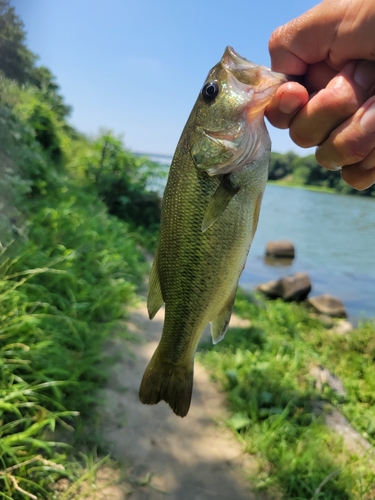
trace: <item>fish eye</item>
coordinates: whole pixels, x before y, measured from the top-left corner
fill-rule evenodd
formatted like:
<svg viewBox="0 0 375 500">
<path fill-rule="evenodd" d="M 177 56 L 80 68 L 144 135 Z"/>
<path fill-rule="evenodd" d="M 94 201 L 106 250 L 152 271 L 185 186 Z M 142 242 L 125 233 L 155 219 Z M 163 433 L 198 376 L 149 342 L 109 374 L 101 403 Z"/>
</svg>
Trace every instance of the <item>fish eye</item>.
<svg viewBox="0 0 375 500">
<path fill-rule="evenodd" d="M 219 85 L 217 81 L 210 81 L 205 84 L 201 92 L 203 99 L 207 102 L 213 101 L 215 99 L 219 92 Z"/>
</svg>

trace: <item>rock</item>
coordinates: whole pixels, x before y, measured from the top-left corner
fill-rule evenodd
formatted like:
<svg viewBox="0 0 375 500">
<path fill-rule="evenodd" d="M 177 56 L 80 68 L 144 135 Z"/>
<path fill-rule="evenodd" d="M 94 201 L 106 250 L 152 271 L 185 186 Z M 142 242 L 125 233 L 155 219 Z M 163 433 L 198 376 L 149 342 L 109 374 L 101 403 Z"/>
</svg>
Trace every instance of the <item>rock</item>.
<svg viewBox="0 0 375 500">
<path fill-rule="evenodd" d="M 295 252 L 294 245 L 289 241 L 280 240 L 282 241 L 272 241 L 267 243 L 266 248 L 266 256 L 276 258 L 284 258 L 293 259 L 295 256 Z"/>
<path fill-rule="evenodd" d="M 341 335 L 345 335 L 351 332 L 354 328 L 353 324 L 348 321 L 341 319 L 332 327 L 331 331 L 334 333 Z"/>
<path fill-rule="evenodd" d="M 310 374 L 316 381 L 316 388 L 321 391 L 323 389 L 323 385 L 325 384 L 335 391 L 341 396 L 346 397 L 346 392 L 342 383 L 340 379 L 331 373 L 328 369 L 321 366 L 315 366 L 310 370 Z"/>
<path fill-rule="evenodd" d="M 296 274 L 263 284 L 260 285 L 256 288 L 270 298 L 281 298 L 286 301 L 300 301 L 305 300 L 311 290 L 312 285 L 309 276 L 305 273 L 296 273 Z"/>
<path fill-rule="evenodd" d="M 268 266 L 275 267 L 287 267 L 291 266 L 293 262 L 293 258 L 281 257 L 275 257 L 267 255 L 265 255 L 263 261 L 264 259 L 264 263 Z"/>
<path fill-rule="evenodd" d="M 251 322 L 249 319 L 241 318 L 235 314 L 232 314 L 230 320 L 229 327 L 232 328 L 250 328 L 251 326 Z"/>
<path fill-rule="evenodd" d="M 314 309 L 320 313 L 326 314 L 333 317 L 346 317 L 347 315 L 344 304 L 337 298 L 328 294 L 322 294 L 324 295 L 309 298 L 308 302 Z"/>
<path fill-rule="evenodd" d="M 266 283 L 263 283 L 257 286 L 256 289 L 261 292 L 269 298 L 273 299 L 281 297 L 281 292 L 279 282 L 281 280 L 274 280 Z"/>
<path fill-rule="evenodd" d="M 374 455 L 372 446 L 358 431 L 354 429 L 346 418 L 333 406 L 322 401 L 317 401 L 313 403 L 313 413 L 320 417 L 323 417 L 326 425 L 337 432 L 338 434 L 342 436 L 346 447 L 351 453 L 358 455 L 361 457 L 366 457 L 367 465 L 374 466 Z"/>
</svg>

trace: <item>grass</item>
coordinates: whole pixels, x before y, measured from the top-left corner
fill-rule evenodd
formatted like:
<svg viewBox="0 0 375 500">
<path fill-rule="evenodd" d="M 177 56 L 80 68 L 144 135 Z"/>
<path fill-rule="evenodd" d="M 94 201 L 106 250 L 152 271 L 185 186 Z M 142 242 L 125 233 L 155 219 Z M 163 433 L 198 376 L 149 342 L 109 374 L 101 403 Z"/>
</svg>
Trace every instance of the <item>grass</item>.
<svg viewBox="0 0 375 500">
<path fill-rule="evenodd" d="M 0 498 L 28 499 L 80 498 L 82 477 L 93 478 L 98 465 L 87 458 L 102 450 L 102 439 L 98 425 L 99 389 L 105 385 L 109 367 L 113 360 L 103 357 L 104 346 L 112 332 L 127 337 L 122 321 L 128 305 L 136 299 L 136 287 L 142 282 L 147 267 L 140 247 L 152 240 L 152 235 L 132 229 L 136 227 L 109 215 L 95 185 L 87 177 L 87 154 L 91 158 L 93 151 L 92 141 L 85 139 L 61 121 L 42 92 L 27 85 L 23 87 L 0 77 L 0 268 Z M 63 493 L 54 488 L 63 481 L 68 484 Z"/>
<path fill-rule="evenodd" d="M 27 84 L 23 86 L 0 76 L 0 319 L 0 499 L 22 500 L 26 499 L 63 500 L 90 498 L 90 487 L 95 490 L 95 472 L 110 461 L 107 457 L 99 461 L 96 453 L 100 440 L 97 424 L 98 390 L 105 385 L 110 359 L 103 359 L 103 346 L 113 330 L 119 333 L 126 306 L 133 301 L 146 269 L 139 246 L 153 248 L 155 241 L 155 223 L 143 228 L 147 206 L 151 222 L 158 218 L 158 199 L 150 206 L 146 190 L 157 169 L 148 162 L 135 158 L 123 149 L 121 142 L 106 135 L 93 142 L 86 139 L 68 126 L 49 98 L 61 98 Z M 372 498 L 374 474 L 363 460 L 348 455 L 339 438 L 328 431 L 314 411 L 314 402 L 322 400 L 339 408 L 372 444 L 375 440 L 373 367 L 374 355 L 374 327 L 369 323 L 345 339 L 328 335 L 323 325 L 296 306 L 279 303 L 258 306 L 239 294 L 236 311 L 253 322 L 249 330 L 232 330 L 219 346 L 201 353 L 201 358 L 227 391 L 233 414 L 229 423 L 250 452 L 259 457 L 259 471 L 255 479 L 259 487 L 275 493 L 274 497 L 321 499 Z M 321 363 L 342 378 L 347 392 L 346 398 L 339 397 L 329 387 L 317 392 L 310 374 L 310 367 Z M 110 202 L 117 201 L 123 213 L 129 215 L 137 205 L 140 209 L 131 226 L 108 215 L 99 194 Z"/>
<path fill-rule="evenodd" d="M 143 256 L 137 247 L 127 225 L 107 215 L 105 207 L 93 195 L 73 186 L 62 185 L 54 193 L 38 200 L 31 200 L 29 207 L 31 215 L 25 228 L 18 231 L 18 236 L 1 247 L 0 258 L 0 461 L 0 498 L 17 500 L 27 498 L 49 499 L 58 498 L 53 486 L 63 477 L 73 485 L 82 474 L 82 467 L 73 446 L 79 443 L 89 450 L 98 445 L 98 437 L 95 427 L 95 416 L 98 403 L 97 389 L 105 384 L 110 359 L 103 359 L 103 346 L 110 333 L 125 313 L 124 306 L 134 300 L 137 283 L 141 282 L 145 268 Z M 64 493 L 63 498 L 77 498 L 68 494 Z"/>
<path fill-rule="evenodd" d="M 250 319 L 250 328 L 231 329 L 223 342 L 214 347 L 207 346 L 198 356 L 227 393 L 232 416 L 228 423 L 244 444 L 247 451 L 258 457 L 259 469 L 251 481 L 277 498 L 294 499 L 369 499 L 375 496 L 375 466 L 370 466 L 369 457 L 361 457 L 347 451 L 341 437 L 325 426 L 323 415 L 316 410 L 319 404 L 329 410 L 332 406 L 338 408 L 359 432 L 374 445 L 375 441 L 374 423 L 375 373 L 373 368 L 375 323 L 368 322 L 349 335 L 343 336 L 332 333 L 321 320 L 311 317 L 303 307 L 296 304 L 286 304 L 281 301 L 265 302 L 260 297 L 255 301 L 239 292 L 234 310 L 242 317 Z M 342 397 L 325 384 L 320 391 L 310 373 L 312 367 L 323 365 L 341 379 L 347 395 Z"/>
<path fill-rule="evenodd" d="M 305 184 L 300 184 L 295 181 L 286 179 L 280 179 L 282 180 L 274 181 L 268 181 L 268 184 L 272 185 L 283 186 L 308 190 L 311 191 L 323 192 L 333 194 L 343 194 L 333 188 L 331 188 L 324 186 L 309 185 Z"/>
</svg>

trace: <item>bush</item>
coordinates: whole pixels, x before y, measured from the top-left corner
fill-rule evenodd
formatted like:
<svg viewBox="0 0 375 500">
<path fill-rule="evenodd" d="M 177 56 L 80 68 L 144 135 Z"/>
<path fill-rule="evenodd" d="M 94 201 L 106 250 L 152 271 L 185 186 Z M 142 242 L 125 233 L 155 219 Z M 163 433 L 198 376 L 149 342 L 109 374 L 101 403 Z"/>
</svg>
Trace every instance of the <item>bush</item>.
<svg viewBox="0 0 375 500">
<path fill-rule="evenodd" d="M 85 153 L 82 158 L 87 180 L 93 183 L 103 201 L 107 205 L 109 213 L 114 215 L 127 222 L 135 229 L 151 239 L 155 239 L 159 227 L 161 208 L 161 200 L 160 196 L 153 186 L 153 179 L 166 175 L 166 170 L 159 165 L 145 158 L 138 157 L 124 149 L 121 140 L 116 138 L 110 133 L 105 133 L 95 140 L 90 148 Z"/>
</svg>

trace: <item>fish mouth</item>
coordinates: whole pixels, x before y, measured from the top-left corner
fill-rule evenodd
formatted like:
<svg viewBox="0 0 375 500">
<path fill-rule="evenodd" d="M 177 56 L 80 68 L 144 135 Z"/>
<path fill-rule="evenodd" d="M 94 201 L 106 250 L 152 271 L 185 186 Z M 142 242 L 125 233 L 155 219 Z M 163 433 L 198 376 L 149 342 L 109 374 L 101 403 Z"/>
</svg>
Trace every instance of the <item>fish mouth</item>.
<svg viewBox="0 0 375 500">
<path fill-rule="evenodd" d="M 227 46 L 222 57 L 221 62 L 226 71 L 236 78 L 239 83 L 252 86 L 256 94 L 261 94 L 279 86 L 289 80 L 286 74 L 273 71 L 267 67 L 255 64 L 238 54 L 231 46 Z"/>
<path fill-rule="evenodd" d="M 238 97 L 237 104 L 234 105 L 232 113 L 238 112 L 234 124 L 230 127 L 219 130 L 211 130 L 207 128 L 202 128 L 202 132 L 214 151 L 222 154 L 222 160 L 215 165 L 210 165 L 205 171 L 210 175 L 226 174 L 246 168 L 252 162 L 263 155 L 270 147 L 270 140 L 264 124 L 264 110 L 272 99 L 278 87 L 287 80 L 286 75 L 272 71 L 266 67 L 255 64 L 239 55 L 232 47 L 227 46 L 220 62 L 221 66 L 225 73 L 226 85 L 228 94 L 235 93 Z"/>
<path fill-rule="evenodd" d="M 228 75 L 228 79 L 231 81 L 232 85 L 242 92 L 251 96 L 245 111 L 248 121 L 253 120 L 269 103 L 272 99 L 278 87 L 283 83 L 287 82 L 288 78 L 285 74 L 273 71 L 266 67 L 255 64 L 238 54 L 231 46 L 227 46 L 221 59 L 221 63 Z"/>
<path fill-rule="evenodd" d="M 268 68 L 261 66 L 260 70 L 262 74 L 262 82 L 255 90 L 255 94 L 269 93 L 273 96 L 274 91 L 282 84 L 289 80 L 285 74 L 272 71 Z"/>
<path fill-rule="evenodd" d="M 259 66 L 255 64 L 243 57 L 238 54 L 231 46 L 227 46 L 222 57 L 221 62 L 224 67 L 231 72 L 244 70 L 247 71 L 256 70 Z"/>
</svg>

